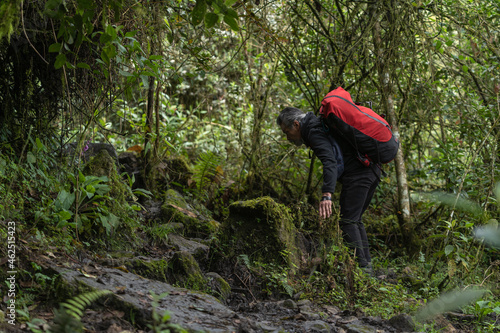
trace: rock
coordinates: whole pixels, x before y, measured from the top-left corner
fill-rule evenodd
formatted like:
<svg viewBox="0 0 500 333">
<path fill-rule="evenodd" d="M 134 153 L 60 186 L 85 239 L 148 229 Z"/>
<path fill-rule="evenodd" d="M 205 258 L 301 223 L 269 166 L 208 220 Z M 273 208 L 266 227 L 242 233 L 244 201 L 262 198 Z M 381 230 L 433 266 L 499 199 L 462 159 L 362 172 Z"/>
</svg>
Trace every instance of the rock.
<svg viewBox="0 0 500 333">
<path fill-rule="evenodd" d="M 270 333 L 274 333 L 274 332 L 278 333 L 279 331 L 279 327 L 273 326 L 272 323 L 266 322 L 259 322 L 255 325 L 262 331 L 260 332 Z"/>
<path fill-rule="evenodd" d="M 153 279 L 164 282 L 172 282 L 173 278 L 169 277 L 170 271 L 169 273 L 170 265 L 168 260 L 162 259 L 154 259 L 142 257 L 137 257 L 125 263 L 125 267 L 129 268 L 129 270 L 146 278 Z"/>
<path fill-rule="evenodd" d="M 457 332 L 457 331 L 453 325 L 444 317 L 442 315 L 438 315 L 434 320 L 435 325 L 435 329 L 442 333 L 452 333 Z"/>
<path fill-rule="evenodd" d="M 112 179 L 116 173 L 117 174 L 115 161 L 112 157 L 107 150 L 101 150 L 96 154 L 88 161 L 83 170 L 83 175 L 91 175 L 99 177 L 106 176 L 110 179 Z"/>
<path fill-rule="evenodd" d="M 342 317 L 338 322 L 338 324 L 343 325 L 345 325 L 353 322 L 358 321 L 358 318 L 354 316 L 349 316 L 345 317 Z"/>
<path fill-rule="evenodd" d="M 325 312 L 329 314 L 330 316 L 337 315 L 340 311 L 340 309 L 336 306 L 328 306 L 328 305 L 323 307 Z"/>
<path fill-rule="evenodd" d="M 166 165 L 167 163 L 169 177 L 171 182 L 175 182 L 185 188 L 189 187 L 192 182 L 193 171 L 186 158 L 182 156 L 177 156 L 179 157 L 174 157 L 166 160 Z"/>
<path fill-rule="evenodd" d="M 106 289 L 116 292 L 111 294 L 106 302 L 106 308 L 117 308 L 126 313 L 133 313 L 136 322 L 143 326 L 149 324 L 152 314 L 152 304 L 151 293 L 162 296 L 159 300 L 156 311 L 160 313 L 168 312 L 171 318 L 169 322 L 179 325 L 189 331 L 199 332 L 204 331 L 214 333 L 226 333 L 238 330 L 237 325 L 234 325 L 233 320 L 236 316 L 234 312 L 223 305 L 214 297 L 200 292 L 195 292 L 182 288 L 177 288 L 163 282 L 149 280 L 134 274 L 116 269 L 106 268 L 101 269 L 99 278 L 84 275 L 76 270 L 69 270 L 64 267 L 51 267 L 60 274 L 59 281 L 59 296 L 66 300 L 69 294 L 81 293 L 85 289 L 97 290 Z"/>
<path fill-rule="evenodd" d="M 307 318 L 310 320 L 317 320 L 321 319 L 321 317 L 318 313 L 312 312 L 302 311 L 301 309 L 301 314 L 302 314 Z"/>
<path fill-rule="evenodd" d="M 165 200 L 161 208 L 162 219 L 167 223 L 173 223 L 171 222 L 182 223 L 184 226 L 184 235 L 188 237 L 201 238 L 206 238 L 215 233 L 219 230 L 220 223 L 212 219 L 208 213 L 202 213 L 186 202 L 183 196 L 173 189 L 169 189 L 165 195 Z"/>
<path fill-rule="evenodd" d="M 208 272 L 205 276 L 207 280 L 207 284 L 210 289 L 210 294 L 216 297 L 223 302 L 226 302 L 231 293 L 231 287 L 218 273 L 212 272 Z"/>
<path fill-rule="evenodd" d="M 398 314 L 398 315 L 391 317 L 388 321 L 389 324 L 395 328 L 400 331 L 403 331 L 410 332 L 415 330 L 415 324 L 413 319 L 410 315 L 406 314 Z"/>
<path fill-rule="evenodd" d="M 304 330 L 304 332 L 317 333 L 328 333 L 332 332 L 332 330 L 331 326 L 327 323 L 323 321 L 319 320 L 314 320 L 316 321 L 308 321 L 303 324 Z"/>
<path fill-rule="evenodd" d="M 310 300 L 304 299 L 299 301 L 298 300 L 297 304 L 300 309 L 301 312 L 312 312 L 312 303 Z"/>
<path fill-rule="evenodd" d="M 168 234 L 168 243 L 173 246 L 176 250 L 188 252 L 196 258 L 200 257 L 204 257 L 208 254 L 209 250 L 209 246 L 183 237 L 175 234 Z"/>
<path fill-rule="evenodd" d="M 355 321 L 345 325 L 344 328 L 346 329 L 347 333 L 379 333 L 377 329 L 377 328 L 374 327 L 370 325 L 366 324 L 359 320 Z"/>
<path fill-rule="evenodd" d="M 281 265 L 288 265 L 292 273 L 300 264 L 299 260 L 301 252 L 296 236 L 297 231 L 293 223 L 289 209 L 282 205 L 276 203 L 271 197 L 262 197 L 252 200 L 235 202 L 229 206 L 229 217 L 222 223 L 220 235 L 221 241 L 225 246 L 230 256 L 246 255 L 251 254 L 250 260 Z"/>
<path fill-rule="evenodd" d="M 294 310 L 298 309 L 297 302 L 296 304 L 293 300 L 287 299 L 288 300 L 284 300 L 282 304 L 285 308 Z"/>
<path fill-rule="evenodd" d="M 102 150 L 106 150 L 110 157 L 112 157 L 117 163 L 118 159 L 118 155 L 113 145 L 106 143 L 92 143 L 90 142 L 83 145 L 79 152 L 80 156 L 84 162 L 89 162 L 90 158 L 96 155 L 102 151 Z M 64 155 L 70 156 L 74 156 L 77 148 L 78 144 L 77 142 L 73 142 L 65 146 L 63 150 Z"/>
<path fill-rule="evenodd" d="M 184 287 L 189 288 L 196 290 L 204 290 L 206 286 L 207 282 L 203 275 L 198 263 L 194 257 L 190 253 L 186 251 L 177 251 L 172 260 L 172 268 L 173 276 L 174 280 L 182 284 Z"/>
<path fill-rule="evenodd" d="M 160 196 L 162 192 L 168 190 L 169 184 L 168 166 L 166 162 L 161 161 L 158 163 L 154 163 L 148 171 L 145 178 L 146 178 L 147 187 L 151 192 L 155 194 L 155 196 Z"/>
</svg>

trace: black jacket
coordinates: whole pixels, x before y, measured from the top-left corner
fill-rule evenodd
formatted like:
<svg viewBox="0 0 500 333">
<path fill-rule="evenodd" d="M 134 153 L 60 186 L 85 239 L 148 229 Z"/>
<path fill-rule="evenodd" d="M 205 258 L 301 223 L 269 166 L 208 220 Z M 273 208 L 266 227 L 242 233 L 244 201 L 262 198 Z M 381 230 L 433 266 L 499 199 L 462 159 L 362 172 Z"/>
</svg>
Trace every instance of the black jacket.
<svg viewBox="0 0 500 333">
<path fill-rule="evenodd" d="M 313 112 L 308 112 L 300 123 L 301 136 L 306 146 L 312 149 L 323 165 L 323 180 L 322 193 L 329 192 L 333 194 L 336 184 L 338 178 L 337 163 L 332 147 L 332 140 L 336 140 L 342 151 L 344 166 L 344 174 L 354 169 L 365 168 L 357 159 L 355 150 L 347 143 L 343 139 L 335 138 L 326 131 L 319 117 L 315 116 Z M 340 176 L 340 181 L 343 179 Z"/>
</svg>

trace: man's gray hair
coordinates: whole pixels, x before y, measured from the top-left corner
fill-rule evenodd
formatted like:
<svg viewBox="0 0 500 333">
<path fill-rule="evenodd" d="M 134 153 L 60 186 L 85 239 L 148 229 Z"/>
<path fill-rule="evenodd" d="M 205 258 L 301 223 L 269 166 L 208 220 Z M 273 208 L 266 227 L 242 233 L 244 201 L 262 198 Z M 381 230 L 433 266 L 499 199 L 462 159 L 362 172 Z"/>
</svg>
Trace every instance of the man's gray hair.
<svg viewBox="0 0 500 333">
<path fill-rule="evenodd" d="M 286 128 L 292 128 L 294 121 L 296 120 L 300 122 L 305 116 L 304 112 L 297 108 L 291 107 L 287 107 L 281 111 L 277 118 L 277 123 L 279 127 L 283 124 Z"/>
</svg>

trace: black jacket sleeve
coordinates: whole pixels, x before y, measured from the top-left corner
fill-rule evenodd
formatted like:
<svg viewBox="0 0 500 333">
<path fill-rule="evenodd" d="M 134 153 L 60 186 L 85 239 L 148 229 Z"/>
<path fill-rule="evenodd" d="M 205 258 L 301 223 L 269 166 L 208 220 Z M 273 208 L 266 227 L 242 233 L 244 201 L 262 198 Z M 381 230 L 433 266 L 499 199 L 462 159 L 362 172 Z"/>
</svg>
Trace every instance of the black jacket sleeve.
<svg viewBox="0 0 500 333">
<path fill-rule="evenodd" d="M 323 166 L 323 182 L 322 191 L 323 193 L 327 192 L 334 193 L 337 181 L 337 162 L 333 151 L 331 139 L 328 133 L 323 131 L 321 128 L 312 128 L 308 134 L 307 143 L 311 148 L 320 160 Z"/>
</svg>

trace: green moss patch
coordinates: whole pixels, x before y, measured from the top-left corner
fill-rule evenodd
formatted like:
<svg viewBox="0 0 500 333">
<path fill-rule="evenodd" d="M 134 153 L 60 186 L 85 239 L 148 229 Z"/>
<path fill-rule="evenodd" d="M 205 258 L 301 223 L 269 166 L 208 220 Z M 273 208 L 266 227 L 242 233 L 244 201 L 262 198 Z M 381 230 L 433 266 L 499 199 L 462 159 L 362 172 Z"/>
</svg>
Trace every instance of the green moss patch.
<svg viewBox="0 0 500 333">
<path fill-rule="evenodd" d="M 291 212 L 284 205 L 278 204 L 270 197 L 261 197 L 253 200 L 236 202 L 230 205 L 228 219 L 222 224 L 221 239 L 231 255 L 246 255 L 252 260 L 267 263 L 285 264 L 292 268 L 299 267 L 300 252 L 296 236 L 297 231 L 293 223 Z"/>
</svg>

